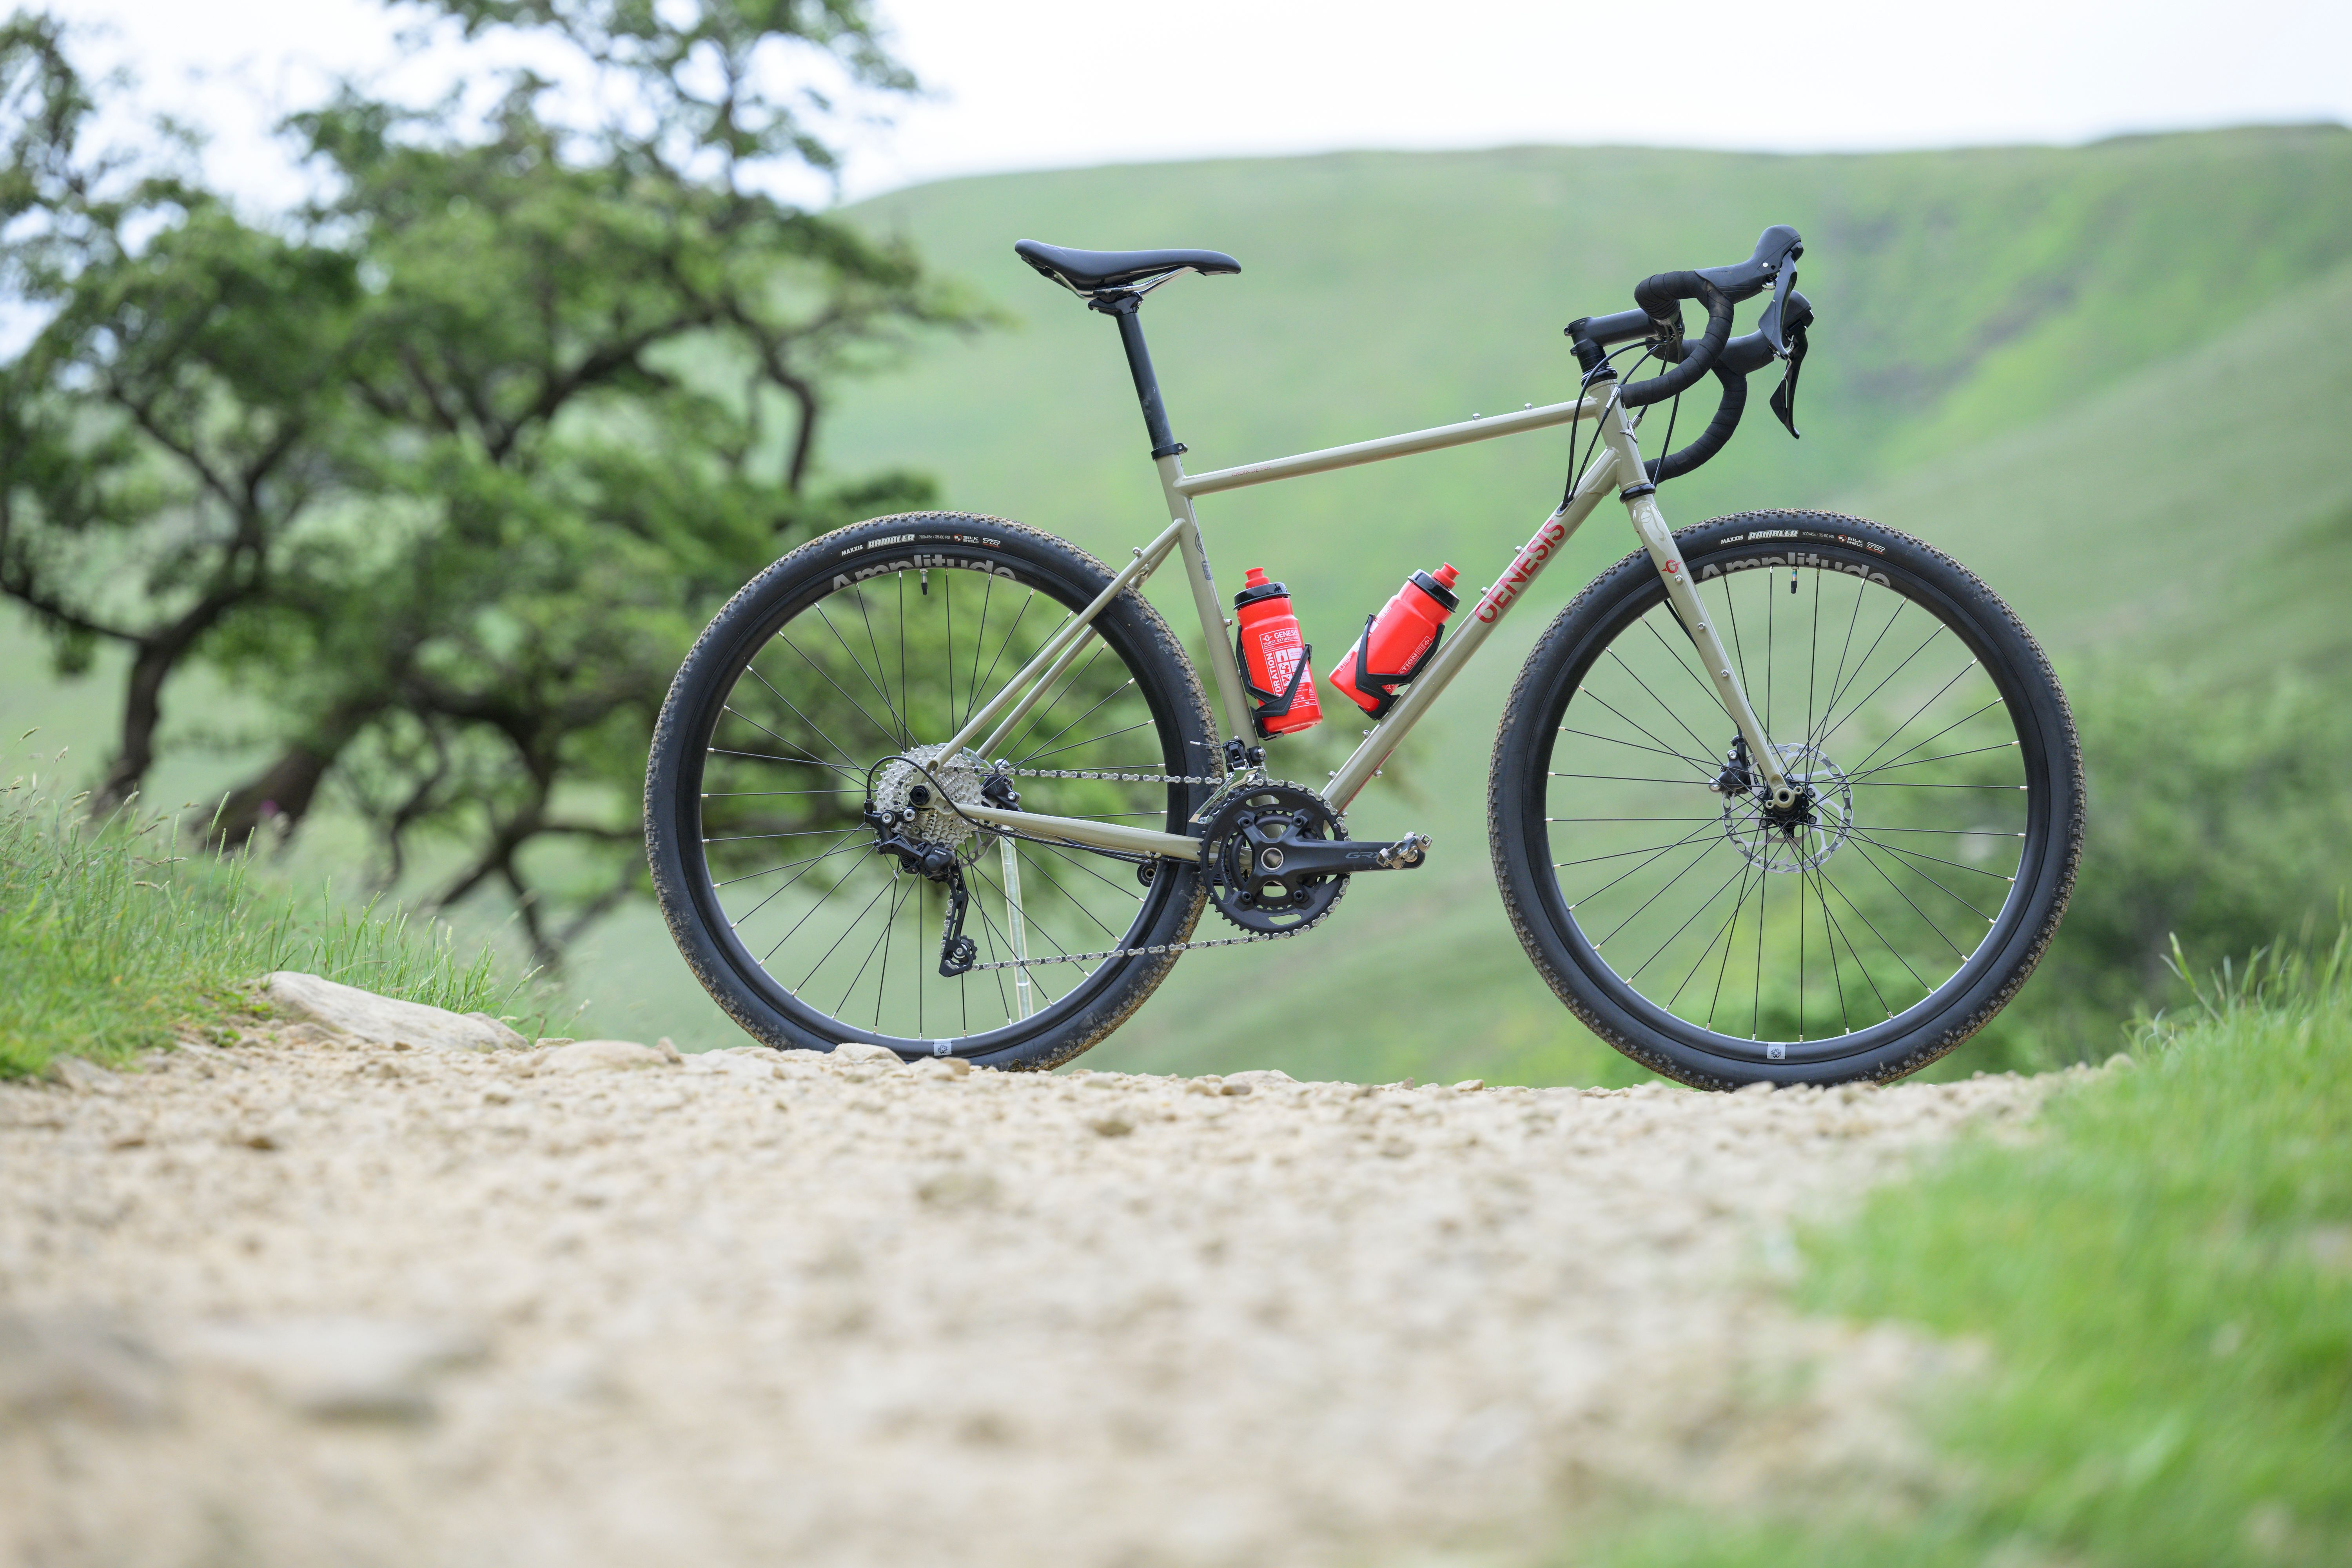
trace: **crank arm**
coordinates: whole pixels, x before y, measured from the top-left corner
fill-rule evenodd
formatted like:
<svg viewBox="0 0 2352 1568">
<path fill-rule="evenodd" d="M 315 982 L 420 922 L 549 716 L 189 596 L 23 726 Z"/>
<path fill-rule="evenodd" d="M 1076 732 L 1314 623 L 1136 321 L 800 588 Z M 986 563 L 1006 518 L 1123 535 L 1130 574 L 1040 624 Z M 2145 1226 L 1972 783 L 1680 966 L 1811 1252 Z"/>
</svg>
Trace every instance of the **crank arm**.
<svg viewBox="0 0 2352 1568">
<path fill-rule="evenodd" d="M 1268 845 L 1255 851 L 1255 863 L 1256 870 L 1290 876 L 1342 874 L 1416 868 L 1424 862 L 1431 840 L 1427 835 L 1414 834 L 1390 844 L 1370 841 L 1293 839 L 1278 845 Z"/>
</svg>

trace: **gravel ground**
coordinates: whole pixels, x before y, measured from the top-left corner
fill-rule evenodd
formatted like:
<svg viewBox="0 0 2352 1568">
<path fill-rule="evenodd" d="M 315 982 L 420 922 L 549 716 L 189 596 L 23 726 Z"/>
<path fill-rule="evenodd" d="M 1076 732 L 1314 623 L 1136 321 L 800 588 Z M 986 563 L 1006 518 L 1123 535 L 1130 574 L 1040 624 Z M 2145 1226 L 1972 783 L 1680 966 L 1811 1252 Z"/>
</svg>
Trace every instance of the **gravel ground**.
<svg viewBox="0 0 2352 1568">
<path fill-rule="evenodd" d="M 1106 1074 L 1014 1076 L 751 1049 L 666 1061 L 644 1047 L 473 1054 L 399 1050 L 305 1024 L 151 1058 L 137 1073 L 0 1089 L 0 1549 L 21 1565 L 373 1564 L 1074 1564 L 1085 1566 L 1514 1562 L 1643 1496 L 1737 1501 L 1859 1465 L 1900 1482 L 1925 1463 L 1906 1435 L 1905 1396 L 1950 1355 L 1895 1333 L 1798 1319 L 1775 1297 L 1791 1215 L 1837 1202 L 1967 1123 L 2026 1116 L 2052 1079 L 1742 1093 L 1293 1084 L 1276 1073 L 1196 1080 Z"/>
</svg>

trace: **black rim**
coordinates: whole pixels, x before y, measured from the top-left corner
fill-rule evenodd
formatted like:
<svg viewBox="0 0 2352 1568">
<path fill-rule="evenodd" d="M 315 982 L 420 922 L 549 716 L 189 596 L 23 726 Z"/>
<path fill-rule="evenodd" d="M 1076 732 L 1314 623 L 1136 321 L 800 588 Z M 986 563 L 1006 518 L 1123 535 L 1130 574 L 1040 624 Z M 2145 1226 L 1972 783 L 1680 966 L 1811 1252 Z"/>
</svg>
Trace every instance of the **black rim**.
<svg viewBox="0 0 2352 1568">
<path fill-rule="evenodd" d="M 1812 540 L 1696 546 L 1689 566 L 1744 684 L 1790 770 L 1811 775 L 1817 798 L 1805 820 L 1770 815 L 1748 793 L 1710 794 L 1734 735 L 1654 576 L 1646 573 L 1586 637 L 1544 706 L 1526 795 L 1528 842 L 1550 847 L 1535 874 L 1551 924 L 1573 962 L 1605 995 L 1649 1029 L 1687 1047 L 1738 1063 L 1808 1065 L 1863 1054 L 1905 1040 L 1998 970 L 2032 901 L 2053 819 L 2047 749 L 2031 700 L 1974 616 L 1933 584 L 1889 556 Z"/>
<path fill-rule="evenodd" d="M 761 1002 L 824 1041 L 872 1040 L 912 1052 L 978 1055 L 1024 1042 L 1079 1015 L 1137 960 L 1033 965 L 1026 1018 L 1015 971 L 985 968 L 950 978 L 939 973 L 950 889 L 874 851 L 877 834 L 860 815 L 876 766 L 937 743 L 1098 588 L 1001 552 L 981 561 L 947 542 L 911 541 L 908 554 L 838 572 L 820 564 L 785 601 L 717 649 L 709 698 L 687 728 L 676 823 L 691 898 L 727 963 Z M 1186 773 L 1182 729 L 1165 695 L 1146 679 L 1133 631 L 1117 607 L 1096 623 L 1103 636 L 995 752 L 1020 768 Z M 1018 844 L 1027 953 L 1034 959 L 1142 945 L 1192 889 L 1189 872 L 1141 879 L 1134 864 L 1062 845 Z M 1192 792 L 1165 784 L 1015 777 L 1025 809 L 1181 830 Z M 999 842 L 937 812 L 940 832 L 970 834 L 955 848 L 971 903 L 964 928 L 982 965 L 1010 957 L 1012 940 Z M 924 772 L 897 775 L 951 791 L 968 782 L 935 757 Z"/>
</svg>

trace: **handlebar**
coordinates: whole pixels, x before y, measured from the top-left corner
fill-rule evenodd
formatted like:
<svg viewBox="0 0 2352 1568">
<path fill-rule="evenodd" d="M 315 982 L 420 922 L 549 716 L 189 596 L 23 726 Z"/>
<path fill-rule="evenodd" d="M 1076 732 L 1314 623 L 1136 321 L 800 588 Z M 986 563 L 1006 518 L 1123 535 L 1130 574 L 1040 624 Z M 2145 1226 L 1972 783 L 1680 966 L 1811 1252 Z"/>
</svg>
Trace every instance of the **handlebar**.
<svg viewBox="0 0 2352 1568">
<path fill-rule="evenodd" d="M 1722 399 L 1707 428 L 1690 446 L 1646 463 L 1653 484 L 1689 472 L 1718 454 L 1733 434 L 1745 409 L 1747 376 L 1780 357 L 1790 360 L 1790 371 L 1774 401 L 1776 410 L 1795 435 L 1790 405 L 1797 366 L 1804 353 L 1804 331 L 1812 315 L 1810 303 L 1793 290 L 1796 260 L 1803 252 L 1802 239 L 1793 227 L 1779 224 L 1765 230 L 1749 259 L 1725 267 L 1654 274 L 1634 289 L 1636 310 L 1572 321 L 1566 331 L 1589 377 L 1604 374 L 1607 345 L 1639 339 L 1650 340 L 1652 351 L 1673 369 L 1619 388 L 1618 398 L 1623 407 L 1641 407 L 1677 397 L 1712 370 L 1722 387 Z M 1775 292 L 1759 330 L 1734 340 L 1730 335 L 1734 306 L 1769 288 Z M 1686 299 L 1703 303 L 1709 313 L 1706 328 L 1696 343 L 1685 340 L 1680 303 Z"/>
</svg>

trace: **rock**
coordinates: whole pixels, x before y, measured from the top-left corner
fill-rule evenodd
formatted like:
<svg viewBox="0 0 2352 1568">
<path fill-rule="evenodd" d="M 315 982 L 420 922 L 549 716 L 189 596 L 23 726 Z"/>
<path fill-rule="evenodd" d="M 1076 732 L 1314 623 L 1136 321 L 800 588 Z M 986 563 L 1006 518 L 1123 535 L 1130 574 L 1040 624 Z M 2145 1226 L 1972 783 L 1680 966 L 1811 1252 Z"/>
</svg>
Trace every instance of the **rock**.
<svg viewBox="0 0 2352 1568">
<path fill-rule="evenodd" d="M 58 1056 L 52 1058 L 44 1074 L 46 1078 L 78 1093 L 114 1094 L 120 1091 L 121 1082 L 118 1074 L 76 1056 Z"/>
<path fill-rule="evenodd" d="M 572 1042 L 542 1056 L 537 1065 L 541 1073 L 563 1073 L 660 1068 L 671 1065 L 670 1060 L 656 1049 L 638 1043 L 618 1040 L 596 1039 Z"/>
<path fill-rule="evenodd" d="M 922 1058 L 911 1065 L 914 1069 L 924 1076 L 950 1079 L 965 1078 L 973 1070 L 971 1062 L 962 1058 Z"/>
<path fill-rule="evenodd" d="M 1250 1089 L 1295 1085 L 1297 1081 L 1290 1075 L 1278 1069 L 1252 1069 L 1223 1076 L 1226 1094 L 1236 1092 L 1233 1086 L 1243 1085 L 1242 1093 Z"/>
<path fill-rule="evenodd" d="M 708 1052 L 682 1058 L 679 1064 L 689 1072 L 706 1075 L 731 1077 L 747 1080 L 766 1079 L 783 1076 L 772 1053 L 763 1048 L 755 1053 Z"/>
<path fill-rule="evenodd" d="M 149 1349 L 88 1311 L 0 1315 L 0 1429 L 17 1420 L 72 1413 L 114 1425 L 134 1425 L 152 1419 L 163 1411 L 168 1369 Z"/>
<path fill-rule="evenodd" d="M 462 1016 L 482 1025 L 499 1038 L 500 1049 L 528 1049 L 530 1042 L 519 1032 L 499 1019 L 482 1012 L 471 1012 Z"/>
<path fill-rule="evenodd" d="M 656 1049 L 667 1059 L 674 1064 L 682 1064 L 683 1058 L 672 1040 L 667 1037 L 660 1037 L 656 1043 Z"/>
<path fill-rule="evenodd" d="M 303 1414 L 322 1419 L 415 1421 L 433 1415 L 430 1383 L 436 1374 L 479 1359 L 486 1349 L 478 1334 L 457 1326 L 348 1316 L 327 1316 L 201 1324 L 190 1333 L 186 1347 L 193 1356 L 250 1373 L 280 1401 Z"/>
<path fill-rule="evenodd" d="M 1134 1123 L 1126 1117 L 1115 1113 L 1090 1118 L 1086 1124 L 1097 1134 L 1108 1138 L 1124 1137 L 1135 1131 Z"/>
<path fill-rule="evenodd" d="M 1453 1087 L 1456 1093 L 1471 1093 L 1483 1089 L 1486 1084 L 1482 1079 L 1472 1079 L 1455 1083 Z"/>
<path fill-rule="evenodd" d="M 520 1035 L 492 1019 L 394 999 L 299 972 L 278 972 L 266 978 L 264 988 L 270 1000 L 286 1016 L 316 1023 L 381 1045 L 425 1049 L 489 1052 L 520 1044 Z"/>
<path fill-rule="evenodd" d="M 2118 1052 L 2112 1055 L 2103 1065 L 2106 1069 L 2116 1071 L 2126 1071 L 2135 1069 L 2137 1064 L 2127 1053 Z"/>
<path fill-rule="evenodd" d="M 859 1042 L 847 1042 L 836 1046 L 831 1056 L 834 1062 L 840 1065 L 868 1064 L 888 1067 L 904 1066 L 903 1060 L 896 1051 L 882 1046 Z"/>
</svg>

